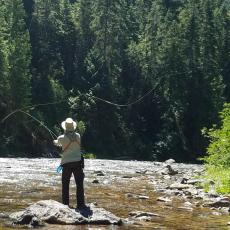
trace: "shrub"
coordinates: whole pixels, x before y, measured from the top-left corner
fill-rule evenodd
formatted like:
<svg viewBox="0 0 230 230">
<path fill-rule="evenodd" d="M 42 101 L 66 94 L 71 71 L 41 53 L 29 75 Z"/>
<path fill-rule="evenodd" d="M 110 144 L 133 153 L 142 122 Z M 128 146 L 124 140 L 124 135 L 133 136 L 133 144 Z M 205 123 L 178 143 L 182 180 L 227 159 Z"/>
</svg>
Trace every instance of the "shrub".
<svg viewBox="0 0 230 230">
<path fill-rule="evenodd" d="M 203 134 L 207 136 L 209 138 L 210 142 L 209 147 L 208 145 L 207 151 L 208 155 L 203 158 L 207 165 L 211 166 L 215 166 L 219 168 L 228 168 L 230 165 L 230 103 L 226 103 L 224 104 L 224 108 L 220 113 L 221 125 L 220 129 L 215 126 L 214 125 L 212 129 L 203 129 Z"/>
<path fill-rule="evenodd" d="M 202 159 L 205 161 L 206 171 L 205 177 L 214 181 L 215 183 L 213 187 L 217 192 L 224 193 L 230 193 L 230 167 L 229 169 L 230 163 L 230 103 L 225 103 L 223 109 L 220 113 L 220 117 L 221 123 L 219 128 L 215 125 L 210 129 L 204 128 L 202 131 L 205 136 L 209 138 L 210 142 L 209 147 L 208 145 L 207 152 L 209 154 Z M 210 189 L 209 185 L 205 188 Z"/>
</svg>

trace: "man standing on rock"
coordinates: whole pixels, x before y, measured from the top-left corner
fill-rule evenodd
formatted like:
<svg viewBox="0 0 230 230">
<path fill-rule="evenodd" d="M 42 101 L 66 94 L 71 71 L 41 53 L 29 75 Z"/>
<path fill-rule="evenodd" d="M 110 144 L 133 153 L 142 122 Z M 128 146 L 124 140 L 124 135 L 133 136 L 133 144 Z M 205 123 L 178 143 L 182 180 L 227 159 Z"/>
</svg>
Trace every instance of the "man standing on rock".
<svg viewBox="0 0 230 230">
<path fill-rule="evenodd" d="M 80 138 L 80 134 L 75 131 L 77 124 L 72 118 L 68 118 L 60 124 L 64 130 L 64 134 L 58 137 L 57 140 L 54 140 L 54 144 L 62 147 L 62 155 L 61 166 L 63 167 L 62 174 L 62 201 L 64 205 L 69 205 L 69 189 L 70 179 L 73 172 L 75 180 L 77 188 L 76 187 L 77 208 L 80 209 L 85 208 L 84 189 L 84 174 L 83 170 L 84 166 L 84 160 L 81 155 L 80 144 L 81 140 Z"/>
</svg>

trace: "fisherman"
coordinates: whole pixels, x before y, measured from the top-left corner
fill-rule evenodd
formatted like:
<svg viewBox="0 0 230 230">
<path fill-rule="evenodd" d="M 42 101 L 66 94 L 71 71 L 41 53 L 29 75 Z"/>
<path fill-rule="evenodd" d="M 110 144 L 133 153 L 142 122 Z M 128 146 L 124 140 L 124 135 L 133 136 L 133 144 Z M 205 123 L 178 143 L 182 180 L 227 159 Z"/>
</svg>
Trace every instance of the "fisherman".
<svg viewBox="0 0 230 230">
<path fill-rule="evenodd" d="M 54 140 L 54 145 L 62 147 L 62 153 L 61 166 L 63 167 L 62 174 L 62 203 L 69 206 L 69 189 L 70 179 L 73 172 L 77 188 L 76 189 L 77 209 L 81 209 L 87 207 L 85 206 L 84 191 L 84 174 L 83 170 L 84 166 L 84 160 L 81 155 L 80 144 L 81 146 L 81 138 L 79 133 L 75 132 L 76 126 L 77 128 L 77 124 L 72 118 L 68 118 L 60 124 L 64 131 L 64 134 L 58 137 L 57 140 Z"/>
</svg>

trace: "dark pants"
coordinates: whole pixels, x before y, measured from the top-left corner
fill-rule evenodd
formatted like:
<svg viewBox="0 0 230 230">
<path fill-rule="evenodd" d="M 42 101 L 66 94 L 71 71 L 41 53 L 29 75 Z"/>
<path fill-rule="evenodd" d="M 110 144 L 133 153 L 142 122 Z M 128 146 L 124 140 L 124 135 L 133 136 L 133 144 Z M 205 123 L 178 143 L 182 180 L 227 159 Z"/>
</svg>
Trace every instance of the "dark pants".
<svg viewBox="0 0 230 230">
<path fill-rule="evenodd" d="M 78 207 L 84 206 L 85 205 L 84 194 L 84 184 L 83 186 L 84 178 L 84 174 L 81 162 L 70 162 L 72 163 L 68 163 L 61 165 L 63 166 L 62 177 L 62 198 L 63 204 L 68 205 L 69 205 L 69 189 L 70 179 L 73 172 L 77 188 L 76 190 L 77 206 Z"/>
</svg>

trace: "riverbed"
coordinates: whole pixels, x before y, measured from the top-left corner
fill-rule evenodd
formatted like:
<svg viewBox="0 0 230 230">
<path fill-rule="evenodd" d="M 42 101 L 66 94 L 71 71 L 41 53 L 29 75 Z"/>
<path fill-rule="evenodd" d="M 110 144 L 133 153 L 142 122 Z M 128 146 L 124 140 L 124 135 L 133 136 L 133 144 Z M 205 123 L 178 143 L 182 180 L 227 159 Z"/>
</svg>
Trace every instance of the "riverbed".
<svg viewBox="0 0 230 230">
<path fill-rule="evenodd" d="M 230 218 L 226 208 L 215 208 L 205 207 L 204 203 L 211 199 L 212 194 L 205 193 L 203 189 L 197 185 L 180 187 L 170 186 L 174 184 L 183 184 L 187 185 L 185 181 L 195 179 L 203 175 L 204 170 L 202 165 L 188 164 L 180 164 L 172 162 L 150 162 L 130 161 L 87 159 L 85 162 L 85 194 L 87 203 L 95 203 L 98 207 L 102 207 L 119 217 L 128 220 L 131 212 L 135 211 L 150 212 L 158 215 L 158 218 L 142 220 L 132 220 L 121 226 L 58 226 L 49 225 L 41 229 L 62 229 L 66 230 L 81 229 L 168 229 L 221 229 L 230 229 L 227 224 L 230 220 Z M 21 210 L 27 207 L 37 201 L 51 199 L 61 202 L 61 174 L 56 172 L 56 167 L 59 165 L 60 159 L 53 159 L 41 158 L 37 159 L 19 158 L 0 158 L 0 229 L 18 229 L 18 226 L 14 227 L 10 226 L 7 215 L 13 212 Z M 75 202 L 75 187 L 73 177 L 71 180 L 70 198 L 72 207 L 76 206 Z M 167 173 L 167 165 L 170 165 L 177 173 Z"/>
</svg>

